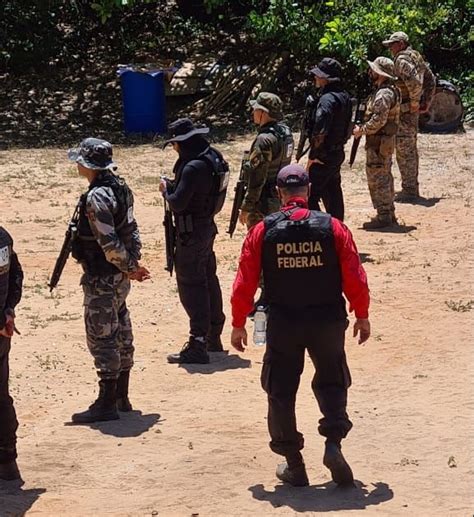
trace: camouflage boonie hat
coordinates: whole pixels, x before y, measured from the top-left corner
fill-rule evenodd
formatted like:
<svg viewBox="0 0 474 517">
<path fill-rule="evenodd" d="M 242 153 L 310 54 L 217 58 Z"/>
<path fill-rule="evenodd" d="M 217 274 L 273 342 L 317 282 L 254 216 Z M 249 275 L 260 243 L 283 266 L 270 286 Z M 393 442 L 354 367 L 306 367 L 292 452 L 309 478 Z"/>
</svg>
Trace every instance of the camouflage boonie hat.
<svg viewBox="0 0 474 517">
<path fill-rule="evenodd" d="M 111 169 L 116 167 L 116 166 L 112 159 L 112 145 L 106 140 L 95 138 L 85 138 L 80 144 L 78 148 L 73 148 L 68 151 L 68 156 L 69 160 L 76 162 L 90 169 L 97 170 Z"/>
<path fill-rule="evenodd" d="M 381 43 L 385 46 L 388 46 L 394 43 L 398 42 L 402 42 L 409 43 L 409 39 L 408 35 L 404 32 L 400 31 L 394 33 L 390 36 L 388 40 L 385 40 Z"/>
<path fill-rule="evenodd" d="M 368 61 L 370 68 L 376 73 L 381 76 L 386 77 L 393 80 L 396 79 L 394 68 L 394 64 L 392 60 L 384 56 L 380 56 L 373 61 Z"/>
<path fill-rule="evenodd" d="M 275 94 L 267 92 L 260 92 L 255 100 L 251 100 L 250 104 L 253 110 L 260 109 L 268 113 L 271 118 L 278 120 L 283 118 L 282 108 L 283 104 L 279 96 Z"/>
</svg>

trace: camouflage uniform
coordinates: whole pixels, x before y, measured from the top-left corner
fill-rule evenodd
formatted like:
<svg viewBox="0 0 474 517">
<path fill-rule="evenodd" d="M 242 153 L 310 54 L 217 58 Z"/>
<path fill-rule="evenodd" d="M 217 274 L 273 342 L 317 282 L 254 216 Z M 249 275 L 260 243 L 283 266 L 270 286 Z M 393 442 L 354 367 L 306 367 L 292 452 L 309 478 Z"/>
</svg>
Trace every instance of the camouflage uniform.
<svg viewBox="0 0 474 517">
<path fill-rule="evenodd" d="M 88 347 L 94 358 L 99 380 L 100 391 L 97 399 L 86 411 L 72 414 L 72 422 L 80 424 L 119 419 L 118 411 L 131 411 L 132 407 L 128 398 L 128 390 L 134 350 L 132 329 L 126 299 L 130 291 L 129 273 L 139 274 L 143 269 L 139 265 L 141 244 L 137 225 L 133 212 L 133 194 L 124 181 L 111 171 L 116 169 L 112 159 L 112 146 L 106 140 L 88 138 L 81 142 L 80 148 L 69 150 L 69 159 L 77 163 L 79 172 L 90 180 L 89 190 L 81 196 L 76 236 L 72 245 L 72 254 L 85 270 L 81 280 L 84 293 L 84 315 Z"/>
<path fill-rule="evenodd" d="M 254 109 L 261 109 L 267 112 L 275 120 L 259 128 L 257 136 L 251 147 L 248 161 L 244 165 L 244 178 L 247 184 L 247 192 L 241 207 L 242 211 L 248 212 L 247 224 L 248 230 L 268 215 L 280 209 L 280 202 L 276 190 L 276 177 L 280 169 L 290 163 L 294 146 L 292 134 L 289 128 L 284 123 L 276 121 L 282 118 L 281 108 L 282 104 L 278 96 L 262 91 L 251 104 Z"/>
<path fill-rule="evenodd" d="M 82 260 L 79 252 L 79 260 L 83 265 L 85 272 L 81 280 L 84 293 L 84 314 L 88 347 L 94 358 L 99 377 L 105 379 L 118 378 L 119 372 L 130 370 L 133 364 L 133 336 L 129 312 L 126 303 L 126 299 L 130 291 L 130 281 L 126 274 L 136 269 L 140 255 L 141 244 L 137 226 L 133 214 L 133 204 L 127 210 L 127 223 L 131 228 L 124 243 L 118 234 L 114 217 L 118 209 L 118 203 L 113 190 L 108 186 L 92 186 L 86 197 L 84 210 L 94 239 L 99 245 L 110 267 L 98 270 L 90 269 L 88 259 Z"/>
<path fill-rule="evenodd" d="M 434 93 L 435 87 L 435 78 L 429 67 L 418 52 L 409 46 L 394 55 L 394 73 L 397 78 L 396 85 L 401 90 L 401 102 L 399 127 L 396 139 L 396 157 L 401 176 L 403 193 L 415 197 L 419 195 L 418 171 L 419 167 L 419 158 L 417 148 L 417 140 L 419 113 L 420 104 L 429 103 Z M 408 36 L 403 32 L 393 34 L 390 39 L 383 42 L 386 46 L 396 41 L 403 41 L 408 42 Z M 425 99 L 421 99 L 424 92 Z"/>
<path fill-rule="evenodd" d="M 380 220 L 395 221 L 394 197 L 394 183 L 391 171 L 392 155 L 394 151 L 400 111 L 400 93 L 389 77 L 372 93 L 368 100 L 365 121 L 361 128 L 366 137 L 366 171 L 369 190 L 374 207 Z M 393 72 L 393 64 L 391 60 L 382 57 L 376 59 L 374 63 L 368 62 L 372 66 L 386 65 L 389 72 Z"/>
</svg>

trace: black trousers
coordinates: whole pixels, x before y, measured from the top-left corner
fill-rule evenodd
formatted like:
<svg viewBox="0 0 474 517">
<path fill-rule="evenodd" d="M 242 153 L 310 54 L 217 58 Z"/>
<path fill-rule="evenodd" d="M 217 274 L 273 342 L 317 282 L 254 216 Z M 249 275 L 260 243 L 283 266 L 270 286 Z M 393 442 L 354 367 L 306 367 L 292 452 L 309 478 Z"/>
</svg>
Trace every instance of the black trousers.
<svg viewBox="0 0 474 517">
<path fill-rule="evenodd" d="M 312 383 L 312 388 L 322 414 L 317 431 L 331 441 L 340 442 L 347 434 L 352 426 L 346 411 L 347 399 L 347 390 L 351 383 L 351 379 L 344 349 L 345 331 L 348 324 L 347 320 L 330 321 L 316 321 L 310 310 L 300 314 L 270 307 L 267 328 L 267 345 L 261 377 L 262 385 L 268 396 L 268 426 L 271 439 L 270 447 L 273 452 L 285 456 L 293 454 L 304 447 L 303 435 L 297 430 L 295 410 L 296 396 L 304 366 L 305 350 L 307 350 L 316 370 Z"/>
<path fill-rule="evenodd" d="M 308 205 L 310 209 L 320 211 L 320 200 L 323 202 L 326 212 L 342 221 L 344 220 L 344 205 L 343 194 L 341 186 L 341 180 L 340 169 L 345 157 L 343 149 L 334 151 L 324 164 L 314 163 L 310 166 L 309 172 L 309 176 L 311 184 L 311 190 Z"/>
<path fill-rule="evenodd" d="M 16 459 L 17 455 L 16 450 L 16 433 L 18 426 L 13 401 L 9 394 L 9 355 L 11 340 L 0 335 L 0 463 L 6 463 Z"/>
<path fill-rule="evenodd" d="M 180 300 L 190 319 L 190 335 L 197 337 L 217 337 L 221 335 L 225 320 L 223 310 L 222 293 L 216 271 L 216 259 L 213 246 L 217 229 L 213 222 L 212 225 L 196 226 L 191 234 L 177 239 L 175 267 L 178 289 Z"/>
</svg>

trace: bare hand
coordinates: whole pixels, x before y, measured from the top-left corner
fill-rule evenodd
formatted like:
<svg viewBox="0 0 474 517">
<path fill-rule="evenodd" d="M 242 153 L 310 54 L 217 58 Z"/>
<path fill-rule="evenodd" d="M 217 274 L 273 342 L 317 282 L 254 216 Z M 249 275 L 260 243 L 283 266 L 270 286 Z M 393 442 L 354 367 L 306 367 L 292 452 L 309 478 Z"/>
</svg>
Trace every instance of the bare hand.
<svg viewBox="0 0 474 517">
<path fill-rule="evenodd" d="M 14 318 L 14 317 L 8 314 L 7 316 L 6 314 L 6 323 L 4 328 L 0 329 L 0 336 L 11 338 L 13 335 L 15 329 Z"/>
<path fill-rule="evenodd" d="M 244 352 L 247 346 L 247 332 L 244 326 L 241 328 L 233 328 L 231 335 L 231 344 L 236 350 L 240 352 Z"/>
<path fill-rule="evenodd" d="M 159 186 L 159 190 L 163 195 L 166 191 L 167 193 L 167 185 L 166 180 L 162 179 L 160 182 Z"/>
<path fill-rule="evenodd" d="M 353 129 L 353 135 L 355 139 L 359 138 L 363 135 L 363 131 L 361 127 L 361 126 L 356 125 Z"/>
<path fill-rule="evenodd" d="M 249 213 L 243 210 L 241 210 L 239 214 L 239 221 L 242 225 L 246 225 L 247 223 Z"/>
<path fill-rule="evenodd" d="M 359 333 L 359 339 L 358 344 L 362 344 L 367 341 L 370 336 L 371 331 L 369 319 L 365 319 L 357 318 L 354 324 L 353 331 L 353 337 L 356 337 Z"/>
<path fill-rule="evenodd" d="M 419 113 L 420 108 L 419 104 L 410 104 L 410 113 Z"/>
<path fill-rule="evenodd" d="M 143 281 L 151 278 L 150 272 L 145 267 L 141 266 L 139 266 L 136 271 L 130 272 L 128 274 L 128 278 L 131 280 L 135 280 L 139 282 L 143 282 Z"/>
</svg>

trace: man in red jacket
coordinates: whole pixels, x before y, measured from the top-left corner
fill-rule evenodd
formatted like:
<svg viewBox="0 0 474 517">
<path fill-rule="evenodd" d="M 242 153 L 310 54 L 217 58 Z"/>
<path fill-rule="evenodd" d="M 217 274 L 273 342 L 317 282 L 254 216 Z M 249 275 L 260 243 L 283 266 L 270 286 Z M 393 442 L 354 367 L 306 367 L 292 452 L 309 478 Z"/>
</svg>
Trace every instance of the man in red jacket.
<svg viewBox="0 0 474 517">
<path fill-rule="evenodd" d="M 307 203 L 310 190 L 308 173 L 301 166 L 294 164 L 282 168 L 277 177 L 277 187 L 282 203 L 281 210 L 267 217 L 250 230 L 244 242 L 237 275 L 233 285 L 232 302 L 233 329 L 230 343 L 242 353 L 247 345 L 246 318 L 253 308 L 253 299 L 262 270 L 269 305 L 267 328 L 267 344 L 261 377 L 262 385 L 268 396 L 268 422 L 271 450 L 286 457 L 287 462 L 278 466 L 276 474 L 279 479 L 294 486 L 305 486 L 309 483 L 301 451 L 304 445 L 303 435 L 296 428 L 295 404 L 306 348 L 316 369 L 312 387 L 323 417 L 319 420 L 319 433 L 326 438 L 323 462 L 338 485 L 349 485 L 353 483 L 353 474 L 341 451 L 341 441 L 353 426 L 346 413 L 347 393 L 351 380 L 344 349 L 345 333 L 348 323 L 343 293 L 349 301 L 349 310 L 355 312 L 354 336 L 359 335 L 359 345 L 370 337 L 370 324 L 368 319 L 369 293 L 366 275 L 350 232 L 342 222 L 322 212 L 308 210 Z"/>
</svg>

